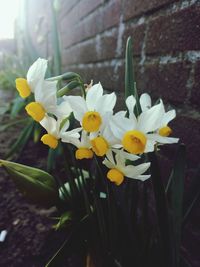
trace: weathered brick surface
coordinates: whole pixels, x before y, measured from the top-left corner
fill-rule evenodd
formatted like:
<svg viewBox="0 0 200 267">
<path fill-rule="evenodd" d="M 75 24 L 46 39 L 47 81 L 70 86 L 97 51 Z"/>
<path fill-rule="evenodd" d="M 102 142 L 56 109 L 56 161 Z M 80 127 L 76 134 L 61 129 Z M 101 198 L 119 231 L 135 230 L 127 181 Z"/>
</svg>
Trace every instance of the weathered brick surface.
<svg viewBox="0 0 200 267">
<path fill-rule="evenodd" d="M 82 63 L 87 63 L 100 61 L 109 60 L 116 57 L 117 41 L 117 36 L 118 32 L 116 28 L 113 31 L 108 34 L 110 35 L 103 35 L 102 37 L 98 36 L 92 40 L 88 41 L 82 43 L 77 46 L 73 46 L 69 49 L 64 50 L 63 57 L 63 65 L 69 64 Z"/>
<path fill-rule="evenodd" d="M 160 8 L 164 5 L 167 4 L 174 2 L 176 1 L 174 0 L 141 0 L 143 1 L 134 0 L 130 1 L 124 0 L 124 20 L 127 20 L 136 16 L 138 16 L 150 11 L 153 10 Z"/>
<path fill-rule="evenodd" d="M 81 68 L 77 67 L 76 68 L 72 68 L 72 71 L 74 71 L 80 74 L 84 79 L 87 83 L 90 83 L 91 79 L 93 79 L 94 83 L 98 83 L 100 81 L 102 85 L 106 90 L 110 90 L 113 91 L 113 87 L 115 91 L 119 91 L 124 90 L 124 68 L 123 66 L 119 66 L 117 74 L 113 74 L 113 66 L 109 65 L 102 65 L 94 67 L 95 66 L 87 66 L 86 64 L 85 68 Z"/>
<path fill-rule="evenodd" d="M 196 105 L 198 108 L 199 110 L 200 108 L 200 61 L 198 61 L 195 66 L 194 80 L 194 84 L 192 90 L 191 96 L 191 100 L 192 104 Z"/>
<path fill-rule="evenodd" d="M 185 99 L 186 101 L 187 91 L 186 84 L 189 76 L 190 68 L 187 64 L 177 63 L 167 64 L 162 65 L 156 64 L 147 64 L 145 67 L 144 73 L 142 73 L 138 70 L 136 75 L 137 85 L 138 89 L 142 92 L 149 92 L 152 96 L 152 97 L 157 99 L 161 97 L 166 101 L 175 104 L 179 103 L 180 104 L 184 104 Z"/>
<path fill-rule="evenodd" d="M 62 41 L 64 48 L 66 48 L 72 45 L 84 40 L 88 38 L 94 37 L 98 34 L 114 26 L 118 25 L 120 16 L 121 4 L 120 0 L 116 0 L 109 2 L 101 8 L 94 11 L 94 14 L 87 16 L 82 20 L 79 21 L 78 11 L 72 11 L 72 15 L 70 14 L 61 21 L 61 27 L 60 25 L 62 36 L 61 34 Z M 73 34 L 70 33 L 73 29 Z"/>
<path fill-rule="evenodd" d="M 123 49 L 122 47 L 123 54 L 123 58 L 125 54 L 126 41 L 129 36 L 132 36 L 133 40 L 133 55 L 140 55 L 142 50 L 142 47 L 144 40 L 146 25 L 146 24 L 137 25 L 133 24 L 130 24 L 126 26 L 123 36 L 123 42 L 122 40 Z"/>
<path fill-rule="evenodd" d="M 149 22 L 149 28 L 147 37 L 146 50 L 147 54 L 158 53 L 170 53 L 178 51 L 196 50 L 200 49 L 200 20 L 199 16 L 200 12 L 200 6 L 196 6 L 176 12 L 167 16 L 159 16 Z"/>
<path fill-rule="evenodd" d="M 188 168 L 194 168 L 198 166 L 199 165 L 200 145 L 200 124 L 198 119 L 193 119 L 189 117 L 183 115 L 179 115 L 181 116 L 178 116 L 176 120 L 175 120 L 171 123 L 173 130 L 173 135 L 179 137 L 181 142 L 185 144 L 186 145 L 187 165 Z"/>
</svg>

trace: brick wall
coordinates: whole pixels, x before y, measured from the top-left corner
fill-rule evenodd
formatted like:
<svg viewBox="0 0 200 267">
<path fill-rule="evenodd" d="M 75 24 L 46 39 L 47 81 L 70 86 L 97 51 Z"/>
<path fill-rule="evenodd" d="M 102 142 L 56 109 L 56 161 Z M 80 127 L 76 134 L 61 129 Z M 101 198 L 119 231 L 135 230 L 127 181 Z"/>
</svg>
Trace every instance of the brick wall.
<svg viewBox="0 0 200 267">
<path fill-rule="evenodd" d="M 75 71 L 81 74 L 88 83 L 92 78 L 96 82 L 100 81 L 107 90 L 115 90 L 120 96 L 124 92 L 124 56 L 126 40 L 130 34 L 134 39 L 133 49 L 137 84 L 140 93 L 148 92 L 155 98 L 162 97 L 166 103 L 177 109 L 179 115 L 173 125 L 175 135 L 180 137 L 187 146 L 188 167 L 192 168 L 196 167 L 199 161 L 200 149 L 200 35 L 200 0 L 192 0 L 177 1 L 173 0 L 145 0 L 141 1 L 133 0 L 59 0 L 59 14 L 58 19 L 62 52 L 62 71 Z M 51 15 L 49 1 L 45 0 L 39 1 L 29 0 L 30 9 L 29 14 L 29 26 L 33 42 L 42 56 L 51 55 Z"/>
</svg>

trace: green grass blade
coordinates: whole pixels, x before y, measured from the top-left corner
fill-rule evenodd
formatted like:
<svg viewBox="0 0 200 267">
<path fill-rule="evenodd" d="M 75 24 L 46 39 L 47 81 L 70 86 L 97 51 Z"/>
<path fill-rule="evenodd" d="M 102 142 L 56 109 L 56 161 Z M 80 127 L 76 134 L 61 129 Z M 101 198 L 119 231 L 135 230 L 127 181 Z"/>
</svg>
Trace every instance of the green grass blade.
<svg viewBox="0 0 200 267">
<path fill-rule="evenodd" d="M 132 47 L 132 38 L 129 36 L 127 40 L 126 48 L 125 63 L 125 98 L 132 95 L 136 98 L 136 102 L 135 113 L 137 116 L 141 113 L 141 108 L 139 103 L 138 96 L 135 79 L 134 78 L 133 58 Z"/>
<path fill-rule="evenodd" d="M 132 44 L 132 38 L 130 37 L 128 37 L 126 47 L 125 64 L 125 98 L 126 98 L 131 95 L 134 95 L 134 82 L 133 65 L 133 61 Z"/>
<path fill-rule="evenodd" d="M 180 248 L 181 238 L 182 220 L 183 198 L 184 185 L 185 171 L 186 158 L 185 151 L 185 147 L 182 143 L 178 149 L 174 167 L 173 174 L 171 181 L 170 187 L 169 188 L 170 202 L 170 206 L 172 210 L 172 225 L 175 236 L 174 235 L 175 245 L 175 249 L 174 253 L 175 259 L 175 266 L 180 266 Z"/>
<path fill-rule="evenodd" d="M 54 63 L 54 67 L 53 65 L 54 71 L 54 75 L 59 75 L 61 72 L 61 59 L 60 46 L 58 30 L 57 19 L 57 11 L 55 5 L 55 1 L 51 1 L 52 19 L 52 40 L 54 55 L 54 59 L 53 57 Z"/>
<path fill-rule="evenodd" d="M 198 168 L 197 168 L 196 172 L 192 180 L 192 184 L 189 191 L 187 190 L 185 199 L 183 209 L 183 225 L 185 225 L 190 214 L 195 205 L 197 204 L 199 199 L 200 199 L 200 167 Z"/>
<path fill-rule="evenodd" d="M 149 153 L 149 158 L 151 162 L 151 178 L 153 186 L 155 201 L 156 205 L 156 209 L 159 227 L 161 239 L 162 240 L 163 258 L 163 266 L 172 266 L 171 263 L 171 251 L 170 228 L 169 221 L 168 210 L 165 192 L 161 177 L 160 172 L 159 166 L 156 154 L 153 152 L 154 153 Z"/>
<path fill-rule="evenodd" d="M 32 130 L 34 126 L 34 121 L 32 120 L 30 120 L 24 129 L 23 129 L 18 138 L 15 142 L 11 147 L 11 148 L 7 154 L 6 153 L 5 159 L 8 159 L 12 157 L 14 153 L 18 152 L 19 153 L 21 152 L 28 141 L 32 133 Z"/>
</svg>

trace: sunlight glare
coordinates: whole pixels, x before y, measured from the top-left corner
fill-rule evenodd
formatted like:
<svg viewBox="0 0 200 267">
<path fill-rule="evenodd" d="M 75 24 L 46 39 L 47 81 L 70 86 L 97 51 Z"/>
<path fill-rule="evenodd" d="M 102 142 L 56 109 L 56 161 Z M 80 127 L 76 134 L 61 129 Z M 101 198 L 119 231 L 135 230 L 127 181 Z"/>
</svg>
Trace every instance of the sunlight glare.
<svg viewBox="0 0 200 267">
<path fill-rule="evenodd" d="M 19 4 L 20 0 L 0 0 L 0 39 L 9 39 L 14 38 L 14 28 L 15 20 L 18 14 L 19 10 Z"/>
</svg>

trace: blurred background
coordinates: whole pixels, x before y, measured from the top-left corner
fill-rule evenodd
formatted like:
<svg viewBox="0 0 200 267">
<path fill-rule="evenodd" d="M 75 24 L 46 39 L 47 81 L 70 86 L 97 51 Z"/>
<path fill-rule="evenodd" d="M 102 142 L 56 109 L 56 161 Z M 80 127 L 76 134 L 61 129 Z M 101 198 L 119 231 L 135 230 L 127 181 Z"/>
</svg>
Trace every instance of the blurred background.
<svg viewBox="0 0 200 267">
<path fill-rule="evenodd" d="M 4 113 L 8 103 L 15 95 L 15 77 L 26 76 L 27 68 L 39 57 L 49 58 L 49 75 L 56 75 L 68 71 L 74 71 L 82 75 L 83 79 L 88 83 L 93 79 L 95 83 L 100 81 L 107 91 L 115 91 L 120 99 L 123 99 L 124 85 L 124 61 L 126 41 L 129 35 L 133 37 L 133 49 L 135 72 L 135 77 L 139 94 L 146 92 L 152 95 L 154 101 L 161 97 L 166 105 L 177 110 L 177 119 L 172 123 L 173 136 L 179 137 L 181 141 L 186 144 L 187 154 L 187 167 L 186 188 L 190 191 L 192 175 L 199 165 L 200 145 L 200 0 L 194 0 L 99 0 L 0 0 L 0 113 Z M 199 221 L 196 209 L 184 237 L 190 249 L 184 253 L 193 259 L 193 266 L 200 266 L 200 261 L 197 260 L 197 249 L 200 245 L 200 234 L 198 230 Z M 164 177 L 169 175 L 173 152 L 169 146 L 162 161 L 163 167 L 162 171 Z M 117 106 L 123 105 L 121 100 Z M 3 148 L 5 137 L 1 144 Z"/>
</svg>

